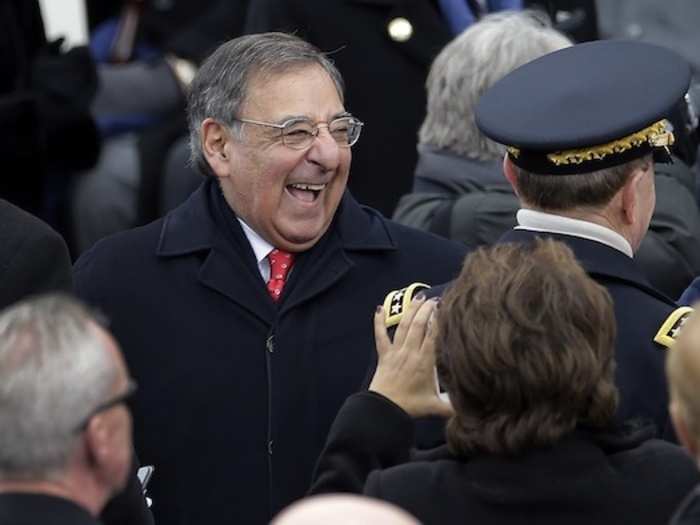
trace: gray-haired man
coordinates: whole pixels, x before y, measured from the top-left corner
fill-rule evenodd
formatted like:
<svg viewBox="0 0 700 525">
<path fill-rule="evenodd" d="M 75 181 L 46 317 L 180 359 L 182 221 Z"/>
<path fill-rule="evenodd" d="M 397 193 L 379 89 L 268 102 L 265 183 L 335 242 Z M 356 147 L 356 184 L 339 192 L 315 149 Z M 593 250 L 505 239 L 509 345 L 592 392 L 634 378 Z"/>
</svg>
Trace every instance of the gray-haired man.
<svg viewBox="0 0 700 525">
<path fill-rule="evenodd" d="M 191 86 L 189 114 L 193 159 L 205 178 L 191 198 L 160 221 L 101 241 L 75 264 L 76 292 L 108 314 L 140 389 L 134 408 L 136 448 L 142 461 L 154 464 L 160 473 L 150 488 L 157 522 L 169 523 L 268 523 L 275 513 L 308 490 L 313 466 L 337 410 L 349 394 L 360 388 L 372 363 L 373 336 L 369 319 L 387 291 L 415 280 L 432 283 L 451 278 L 461 265 L 463 247 L 392 223 L 373 210 L 362 207 L 345 191 L 353 150 L 363 124 L 345 108 L 341 77 L 333 64 L 316 48 L 291 34 L 267 33 L 233 39 L 219 47 L 200 69 Z"/>
<path fill-rule="evenodd" d="M 81 525 L 98 524 L 97 516 L 110 498 L 125 487 L 131 464 L 132 451 L 130 414 L 124 403 L 134 390 L 115 340 L 95 322 L 87 310 L 77 302 L 64 296 L 45 296 L 19 303 L 0 314 L 0 469 L 0 523 L 18 525 L 41 523 Z"/>
</svg>

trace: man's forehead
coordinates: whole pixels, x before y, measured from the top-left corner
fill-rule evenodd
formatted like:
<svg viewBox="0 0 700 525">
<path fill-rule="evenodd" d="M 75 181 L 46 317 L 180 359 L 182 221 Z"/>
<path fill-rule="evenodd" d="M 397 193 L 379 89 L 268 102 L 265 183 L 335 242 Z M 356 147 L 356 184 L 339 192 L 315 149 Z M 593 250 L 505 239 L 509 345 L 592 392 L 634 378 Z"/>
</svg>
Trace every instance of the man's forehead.
<svg viewBox="0 0 700 525">
<path fill-rule="evenodd" d="M 278 118 L 306 116 L 305 112 L 300 112 L 294 108 L 295 103 L 312 89 L 321 87 L 331 89 L 337 98 L 337 102 L 332 109 L 318 108 L 339 116 L 344 112 L 342 93 L 329 73 L 317 63 L 303 63 L 294 66 L 272 71 L 258 71 L 251 73 L 246 83 L 246 90 L 242 105 L 243 110 L 249 109 L 268 110 L 274 102 Z M 323 115 L 327 117 L 332 115 Z"/>
</svg>

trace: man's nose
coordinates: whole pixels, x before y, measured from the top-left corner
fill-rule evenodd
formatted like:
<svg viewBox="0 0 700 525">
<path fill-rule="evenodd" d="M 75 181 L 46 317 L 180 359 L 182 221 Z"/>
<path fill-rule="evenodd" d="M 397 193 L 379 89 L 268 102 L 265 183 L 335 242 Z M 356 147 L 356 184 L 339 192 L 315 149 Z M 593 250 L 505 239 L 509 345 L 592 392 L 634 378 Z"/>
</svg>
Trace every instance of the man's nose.
<svg viewBox="0 0 700 525">
<path fill-rule="evenodd" d="M 307 159 L 312 162 L 318 165 L 325 171 L 333 170 L 338 167 L 340 160 L 341 149 L 340 147 L 329 131 L 327 124 L 318 124 L 318 132 L 307 154 Z"/>
</svg>

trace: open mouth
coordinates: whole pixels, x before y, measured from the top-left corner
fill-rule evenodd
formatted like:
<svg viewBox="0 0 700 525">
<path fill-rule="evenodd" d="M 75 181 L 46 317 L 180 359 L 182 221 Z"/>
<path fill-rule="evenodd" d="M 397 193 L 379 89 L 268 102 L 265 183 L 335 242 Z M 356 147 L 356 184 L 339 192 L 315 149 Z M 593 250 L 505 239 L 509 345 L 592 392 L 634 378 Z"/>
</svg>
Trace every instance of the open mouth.
<svg viewBox="0 0 700 525">
<path fill-rule="evenodd" d="M 301 201 L 307 203 L 312 203 L 316 201 L 323 190 L 326 188 L 327 184 L 288 184 L 285 188 L 288 194 Z"/>
</svg>

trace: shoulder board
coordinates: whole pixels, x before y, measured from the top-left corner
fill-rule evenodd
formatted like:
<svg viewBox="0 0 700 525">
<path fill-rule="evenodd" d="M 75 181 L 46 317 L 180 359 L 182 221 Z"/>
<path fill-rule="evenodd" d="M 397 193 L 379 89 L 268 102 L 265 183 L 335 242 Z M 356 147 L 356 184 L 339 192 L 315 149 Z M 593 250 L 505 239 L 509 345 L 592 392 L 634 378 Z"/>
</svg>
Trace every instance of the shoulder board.
<svg viewBox="0 0 700 525">
<path fill-rule="evenodd" d="M 397 290 L 391 291 L 386 297 L 383 304 L 385 315 L 385 326 L 388 328 L 399 324 L 403 314 L 410 304 L 414 296 L 421 290 L 430 288 L 428 284 L 416 282 L 405 288 Z"/>
<path fill-rule="evenodd" d="M 680 332 L 684 324 L 694 309 L 690 307 L 684 306 L 674 310 L 662 324 L 654 338 L 654 341 L 668 348 L 672 346 Z"/>
</svg>

